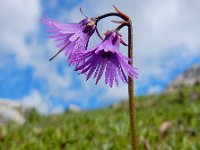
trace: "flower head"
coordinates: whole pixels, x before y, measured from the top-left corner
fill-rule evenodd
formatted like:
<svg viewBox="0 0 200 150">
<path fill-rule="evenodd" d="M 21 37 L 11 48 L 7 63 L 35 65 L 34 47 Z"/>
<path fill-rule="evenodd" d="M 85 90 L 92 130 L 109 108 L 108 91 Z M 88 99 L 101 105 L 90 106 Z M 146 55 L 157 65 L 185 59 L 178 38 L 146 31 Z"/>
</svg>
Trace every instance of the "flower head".
<svg viewBox="0 0 200 150">
<path fill-rule="evenodd" d="M 79 70 L 81 75 L 82 74 L 86 74 L 86 80 L 88 80 L 92 75 L 94 72 L 94 78 L 96 78 L 96 85 L 102 76 L 105 69 L 105 83 L 110 85 L 108 86 L 112 87 L 113 86 L 113 82 L 115 82 L 118 87 L 118 75 L 124 83 L 127 83 L 127 77 L 126 72 L 130 77 L 134 78 L 137 77 L 136 68 L 135 68 L 128 64 L 128 61 L 133 61 L 124 56 L 119 52 L 120 34 L 116 31 L 109 31 L 104 35 L 106 35 L 105 39 L 99 44 L 95 47 L 89 50 L 82 52 L 78 53 L 73 57 L 72 61 L 77 62 L 75 61 L 80 61 L 85 60 L 85 62 L 76 68 L 77 72 Z"/>
<path fill-rule="evenodd" d="M 57 46 L 60 50 L 58 51 L 62 51 L 65 50 L 65 54 L 68 55 L 68 59 L 70 59 L 74 52 L 81 51 L 86 51 L 90 36 L 94 33 L 95 29 L 95 21 L 89 18 L 84 19 L 78 23 L 70 24 L 65 24 L 59 23 L 53 20 L 46 16 L 46 17 L 41 20 L 44 24 L 52 28 L 53 29 L 51 29 L 47 31 L 54 33 L 48 37 L 54 39 L 58 43 Z"/>
</svg>

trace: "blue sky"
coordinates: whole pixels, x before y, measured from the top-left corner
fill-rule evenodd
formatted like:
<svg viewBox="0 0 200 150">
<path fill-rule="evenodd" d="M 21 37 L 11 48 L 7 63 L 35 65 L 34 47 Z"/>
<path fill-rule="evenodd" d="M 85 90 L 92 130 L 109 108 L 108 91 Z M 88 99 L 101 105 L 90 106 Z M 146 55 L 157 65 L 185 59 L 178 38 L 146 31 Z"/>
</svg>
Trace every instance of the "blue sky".
<svg viewBox="0 0 200 150">
<path fill-rule="evenodd" d="M 171 1 L 165 0 L 161 1 L 157 0 L 142 1 L 130 0 L 107 0 L 106 2 L 91 0 L 49 0 L 49 2 L 36 0 L 1 0 L 0 12 L 0 18 L 1 22 L 0 27 L 0 47 L 1 51 L 0 60 L 0 99 L 6 99 L 20 101 L 27 105 L 36 107 L 42 113 L 58 113 L 64 111 L 71 103 L 79 106 L 83 109 L 90 109 L 107 106 L 119 100 L 127 98 L 127 86 L 121 83 L 119 87 L 115 87 L 111 88 L 104 84 L 103 80 L 96 86 L 94 80 L 85 81 L 85 77 L 77 75 L 72 68 L 68 68 L 65 56 L 61 54 L 54 61 L 50 62 L 48 60 L 57 50 L 54 42 L 47 38 L 46 27 L 40 23 L 40 18 L 46 14 L 53 19 L 62 22 L 78 22 L 83 19 L 83 15 L 79 11 L 80 6 L 88 16 L 92 17 L 100 15 L 104 13 L 113 11 L 112 4 L 116 5 L 117 7 L 132 18 L 134 27 L 134 64 L 139 70 L 139 78 L 135 82 L 135 90 L 137 95 L 161 92 L 176 76 L 194 64 L 200 62 L 200 33 L 200 20 L 197 18 L 200 13 L 200 1 L 193 0 L 189 1 L 185 0 L 177 0 Z M 100 31 L 102 32 L 115 27 L 108 19 L 100 23 Z M 93 46 L 99 42 L 98 38 L 92 37 L 89 47 Z M 124 28 L 121 32 L 126 41 L 126 35 L 127 31 Z M 122 52 L 126 55 L 126 47 L 121 47 Z"/>
</svg>

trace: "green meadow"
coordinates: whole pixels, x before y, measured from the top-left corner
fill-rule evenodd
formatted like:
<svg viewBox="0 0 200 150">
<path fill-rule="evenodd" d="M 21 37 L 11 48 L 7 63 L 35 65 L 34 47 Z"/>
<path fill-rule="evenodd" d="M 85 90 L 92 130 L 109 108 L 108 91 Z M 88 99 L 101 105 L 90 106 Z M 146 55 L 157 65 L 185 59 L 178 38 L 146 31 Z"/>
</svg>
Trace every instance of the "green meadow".
<svg viewBox="0 0 200 150">
<path fill-rule="evenodd" d="M 3 150 L 130 150 L 129 118 L 128 101 L 123 99 L 119 104 L 112 107 L 89 111 L 73 112 L 69 112 L 59 115 L 41 116 L 35 111 L 29 116 L 26 123 L 22 126 L 16 126 L 14 123 L 10 123 L 6 126 L 0 126 L 0 149 Z M 158 95 L 140 96 L 136 98 L 137 132 L 139 143 L 139 149 L 143 150 L 146 147 L 150 147 L 150 150 L 200 150 L 200 86 L 196 86 L 192 88 L 183 88 L 172 93 L 168 94 L 165 93 Z M 168 124 L 168 126 L 163 128 L 161 132 L 161 126 L 165 126 L 162 124 Z M 191 95 L 195 93 L 195 97 Z"/>
</svg>

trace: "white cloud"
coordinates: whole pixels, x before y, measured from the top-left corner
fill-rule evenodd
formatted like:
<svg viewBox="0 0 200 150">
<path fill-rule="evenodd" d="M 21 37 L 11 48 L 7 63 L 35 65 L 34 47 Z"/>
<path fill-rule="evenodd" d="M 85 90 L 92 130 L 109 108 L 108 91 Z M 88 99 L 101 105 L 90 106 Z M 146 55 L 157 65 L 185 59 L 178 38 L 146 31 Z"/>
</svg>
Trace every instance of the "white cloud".
<svg viewBox="0 0 200 150">
<path fill-rule="evenodd" d="M 3 22 L 0 26 L 0 46 L 4 48 L 2 48 L 2 54 L 14 54 L 16 58 L 16 66 L 12 67 L 20 67 L 23 69 L 24 67 L 31 66 L 34 70 L 34 77 L 41 77 L 46 80 L 44 86 L 47 91 L 43 95 L 59 96 L 67 98 L 69 95 L 72 96 L 72 94 L 65 95 L 67 88 L 71 85 L 72 77 L 72 73 L 71 75 L 72 70 L 66 71 L 63 76 L 57 72 L 56 67 L 62 61 L 61 57 L 57 57 L 52 63 L 48 61 L 48 57 L 56 52 L 56 48 L 54 42 L 51 41 L 43 44 L 42 46 L 38 44 L 37 40 L 38 36 L 41 15 L 40 0 L 8 0 L 1 3 L 0 10 L 1 8 L 0 20 Z M 29 35 L 31 39 L 31 43 L 27 44 L 26 39 Z M 3 60 L 6 61 L 6 58 Z"/>
<path fill-rule="evenodd" d="M 50 97 L 51 96 L 68 99 L 77 96 L 68 90 L 72 80 L 72 69 L 67 71 L 62 75 L 57 72 L 56 67 L 62 61 L 61 57 L 57 57 L 53 62 L 49 62 L 47 58 L 57 51 L 54 42 L 51 41 L 43 44 L 42 46 L 38 45 L 37 39 L 38 37 L 41 14 L 40 0 L 4 0 L 0 6 L 1 11 L 0 15 L 0 19 L 2 23 L 0 25 L 0 45 L 2 54 L 10 54 L 15 56 L 16 60 L 15 67 L 19 67 L 22 69 L 28 66 L 32 67 L 34 70 L 34 76 L 44 79 L 44 86 L 46 91 L 42 93 L 32 91 L 32 95 L 28 95 L 26 99 L 32 104 L 31 101 L 36 97 L 35 105 L 41 102 L 45 96 L 46 101 L 41 105 L 42 109 L 39 108 L 39 111 L 47 112 L 47 109 L 50 109 L 48 103 L 46 107 L 45 104 Z M 30 35 L 31 43 L 27 44 L 26 40 Z M 3 62 L 7 62 L 6 57 L 4 57 Z M 6 65 L 5 63 L 1 63 L 0 66 Z M 54 111 L 57 112 L 57 110 Z"/>
<path fill-rule="evenodd" d="M 45 99 L 43 99 L 39 92 L 35 90 L 30 93 L 30 94 L 26 96 L 21 100 L 22 104 L 26 106 L 27 107 L 33 107 L 37 109 L 38 111 L 39 112 L 43 114 L 45 114 L 49 113 L 49 106 L 48 101 L 45 101 Z"/>
<path fill-rule="evenodd" d="M 54 105 L 51 100 L 50 102 L 49 99 L 42 96 L 40 92 L 36 90 L 33 90 L 30 94 L 26 96 L 21 100 L 20 101 L 24 106 L 32 108 L 32 107 L 36 108 L 39 113 L 43 114 L 47 114 L 52 113 L 56 114 L 60 113 L 64 111 L 64 108 L 60 105 Z"/>
<path fill-rule="evenodd" d="M 20 65 L 24 65 L 24 63 L 30 61 L 31 56 L 30 49 L 25 43 L 25 39 L 28 34 L 34 34 L 34 33 L 37 29 L 40 12 L 40 9 L 39 0 L 34 0 L 36 1 L 30 0 L 19 0 L 21 1 L 15 0 L 3 0 L 0 7 L 1 11 L 0 17 L 1 21 L 0 30 L 1 34 L 0 35 L 0 41 L 1 47 L 4 47 L 6 51 L 3 50 L 4 52 L 9 53 L 15 53 L 17 57 L 16 57 L 18 61 L 16 62 Z"/>
</svg>

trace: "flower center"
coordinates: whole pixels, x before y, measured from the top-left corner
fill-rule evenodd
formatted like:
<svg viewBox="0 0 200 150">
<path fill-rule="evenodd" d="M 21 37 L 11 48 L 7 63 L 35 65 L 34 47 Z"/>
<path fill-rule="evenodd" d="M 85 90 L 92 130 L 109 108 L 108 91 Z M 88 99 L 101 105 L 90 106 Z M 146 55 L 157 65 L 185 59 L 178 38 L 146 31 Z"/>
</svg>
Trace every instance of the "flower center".
<svg viewBox="0 0 200 150">
<path fill-rule="evenodd" d="M 110 58 L 111 56 L 111 52 L 103 52 L 101 55 L 101 57 L 105 59 L 106 58 Z"/>
<path fill-rule="evenodd" d="M 95 27 L 95 21 L 94 21 L 91 19 L 89 23 L 86 24 L 84 29 L 83 32 L 86 33 L 90 33 L 91 31 L 91 35 L 94 31 Z"/>
</svg>

